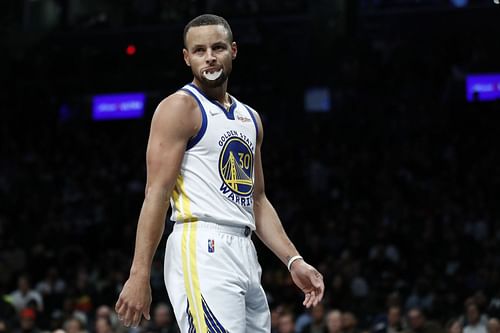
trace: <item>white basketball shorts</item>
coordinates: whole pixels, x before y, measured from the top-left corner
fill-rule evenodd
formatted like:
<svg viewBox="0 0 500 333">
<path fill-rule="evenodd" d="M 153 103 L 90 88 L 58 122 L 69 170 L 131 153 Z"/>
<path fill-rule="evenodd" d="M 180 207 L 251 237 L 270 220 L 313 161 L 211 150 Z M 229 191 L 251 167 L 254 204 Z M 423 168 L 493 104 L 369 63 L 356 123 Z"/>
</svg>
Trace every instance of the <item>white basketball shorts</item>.
<svg viewBox="0 0 500 333">
<path fill-rule="evenodd" d="M 261 270 L 254 245 L 248 228 L 227 226 L 198 221 L 196 222 L 176 223 L 172 232 L 168 238 L 166 247 L 164 276 L 168 294 L 179 326 L 182 333 L 270 333 L 270 313 L 265 294 L 260 282 Z"/>
</svg>

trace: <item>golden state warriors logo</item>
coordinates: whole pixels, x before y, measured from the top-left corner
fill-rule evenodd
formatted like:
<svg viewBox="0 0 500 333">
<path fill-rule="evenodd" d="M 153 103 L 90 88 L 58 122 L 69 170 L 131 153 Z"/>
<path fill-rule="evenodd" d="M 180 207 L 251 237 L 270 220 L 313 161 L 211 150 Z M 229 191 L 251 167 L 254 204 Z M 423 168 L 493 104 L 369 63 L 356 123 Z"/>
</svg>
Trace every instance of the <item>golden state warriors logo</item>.
<svg viewBox="0 0 500 333">
<path fill-rule="evenodd" d="M 232 200 L 244 205 L 248 199 L 238 198 L 239 195 L 245 197 L 251 195 L 253 188 L 253 154 L 249 145 L 240 137 L 230 137 L 225 143 L 222 149 L 219 161 L 219 172 L 223 182 L 221 189 L 224 195 L 225 194 L 230 191 L 237 195 L 236 198 L 234 196 L 230 196 Z"/>
</svg>

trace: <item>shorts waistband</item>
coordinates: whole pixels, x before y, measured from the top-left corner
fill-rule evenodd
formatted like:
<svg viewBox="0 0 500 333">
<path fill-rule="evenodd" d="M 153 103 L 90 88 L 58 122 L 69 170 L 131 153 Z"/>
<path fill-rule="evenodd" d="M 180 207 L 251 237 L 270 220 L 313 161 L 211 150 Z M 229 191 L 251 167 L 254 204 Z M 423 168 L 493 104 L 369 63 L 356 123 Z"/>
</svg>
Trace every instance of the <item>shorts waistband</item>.
<svg viewBox="0 0 500 333">
<path fill-rule="evenodd" d="M 248 226 L 239 226 L 223 225 L 215 223 L 209 222 L 199 221 L 194 222 L 175 222 L 174 226 L 174 230 L 182 230 L 184 223 L 190 223 L 196 224 L 196 228 L 207 230 L 214 230 L 223 233 L 230 234 L 235 236 L 246 237 L 250 237 L 252 233 L 252 229 Z"/>
</svg>

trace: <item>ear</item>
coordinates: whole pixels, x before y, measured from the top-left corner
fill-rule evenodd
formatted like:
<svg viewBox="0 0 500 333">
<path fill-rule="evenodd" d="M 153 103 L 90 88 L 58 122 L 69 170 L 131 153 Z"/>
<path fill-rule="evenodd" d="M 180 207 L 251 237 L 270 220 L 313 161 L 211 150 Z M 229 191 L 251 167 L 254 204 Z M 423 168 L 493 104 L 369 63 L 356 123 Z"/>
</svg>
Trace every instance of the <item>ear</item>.
<svg viewBox="0 0 500 333">
<path fill-rule="evenodd" d="M 191 66 L 189 58 L 189 52 L 184 47 L 183 52 L 183 57 L 186 64 L 186 65 L 190 67 Z"/>
<path fill-rule="evenodd" d="M 237 46 L 236 42 L 232 42 L 231 45 L 232 59 L 234 60 L 236 58 L 237 54 Z"/>
</svg>

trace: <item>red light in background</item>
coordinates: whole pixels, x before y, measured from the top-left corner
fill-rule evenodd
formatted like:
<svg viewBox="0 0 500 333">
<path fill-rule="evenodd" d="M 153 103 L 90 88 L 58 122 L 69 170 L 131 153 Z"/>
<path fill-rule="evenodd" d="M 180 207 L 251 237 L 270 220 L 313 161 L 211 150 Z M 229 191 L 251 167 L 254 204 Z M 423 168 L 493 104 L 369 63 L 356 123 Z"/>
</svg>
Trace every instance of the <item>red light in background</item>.
<svg viewBox="0 0 500 333">
<path fill-rule="evenodd" d="M 135 45 L 133 44 L 129 44 L 126 48 L 126 50 L 125 51 L 128 56 L 132 56 L 135 55 L 137 50 Z"/>
</svg>

